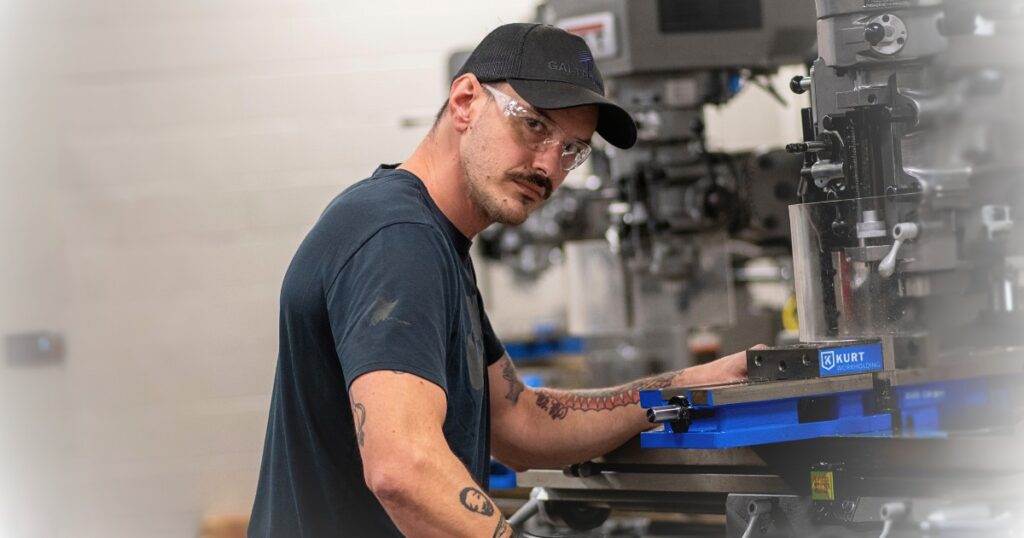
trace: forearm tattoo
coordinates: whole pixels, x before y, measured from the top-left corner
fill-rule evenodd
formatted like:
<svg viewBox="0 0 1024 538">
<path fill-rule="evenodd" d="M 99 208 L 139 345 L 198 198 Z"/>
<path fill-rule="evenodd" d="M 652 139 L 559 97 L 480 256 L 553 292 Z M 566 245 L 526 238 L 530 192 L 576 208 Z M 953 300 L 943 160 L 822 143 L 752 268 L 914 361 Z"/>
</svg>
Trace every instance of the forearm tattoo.
<svg viewBox="0 0 1024 538">
<path fill-rule="evenodd" d="M 355 419 L 356 435 L 358 444 L 361 448 L 364 444 L 365 439 L 364 426 L 366 419 L 366 413 L 365 406 L 357 402 L 352 403 L 353 415 Z"/>
<path fill-rule="evenodd" d="M 505 362 L 502 368 L 502 376 L 508 384 L 508 391 L 505 397 L 514 404 L 517 403 L 520 395 L 524 389 L 524 385 L 518 377 L 512 362 L 510 358 L 506 357 L 503 359 Z"/>
<path fill-rule="evenodd" d="M 536 405 L 547 413 L 554 420 L 560 420 L 565 418 L 569 412 L 578 411 L 609 411 L 621 407 L 639 404 L 639 391 L 669 387 L 677 372 L 671 372 L 635 381 L 626 385 L 607 389 L 567 391 L 544 389 L 537 389 Z"/>
<path fill-rule="evenodd" d="M 465 487 L 460 494 L 460 500 L 463 506 L 468 510 L 474 513 L 480 514 L 488 517 L 494 514 L 494 508 L 489 498 L 481 491 L 473 487 Z"/>
</svg>

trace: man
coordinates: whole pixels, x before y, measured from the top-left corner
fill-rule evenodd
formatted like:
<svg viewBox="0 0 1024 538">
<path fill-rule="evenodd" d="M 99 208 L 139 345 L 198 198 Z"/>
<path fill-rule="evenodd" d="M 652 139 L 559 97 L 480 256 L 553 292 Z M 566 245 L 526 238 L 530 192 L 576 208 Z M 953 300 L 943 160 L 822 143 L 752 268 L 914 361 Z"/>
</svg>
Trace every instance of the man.
<svg viewBox="0 0 1024 538">
<path fill-rule="evenodd" d="M 583 40 L 551 26 L 510 23 L 495 30 L 482 41 L 451 84 L 448 100 L 431 132 L 402 166 L 379 168 L 371 177 L 350 187 L 330 204 L 298 250 L 284 280 L 281 298 L 280 351 L 261 472 L 249 536 L 397 536 L 486 537 L 509 536 L 513 533 L 485 491 L 490 454 L 516 469 L 557 466 L 586 460 L 610 451 L 649 426 L 638 404 L 639 389 L 738 380 L 746 374 L 743 354 L 609 389 L 576 391 L 524 388 L 484 313 L 469 255 L 470 238 L 492 223 L 521 224 L 588 155 L 594 131 L 610 143 L 628 149 L 636 140 L 635 124 L 625 111 L 605 98 L 602 79 Z"/>
</svg>

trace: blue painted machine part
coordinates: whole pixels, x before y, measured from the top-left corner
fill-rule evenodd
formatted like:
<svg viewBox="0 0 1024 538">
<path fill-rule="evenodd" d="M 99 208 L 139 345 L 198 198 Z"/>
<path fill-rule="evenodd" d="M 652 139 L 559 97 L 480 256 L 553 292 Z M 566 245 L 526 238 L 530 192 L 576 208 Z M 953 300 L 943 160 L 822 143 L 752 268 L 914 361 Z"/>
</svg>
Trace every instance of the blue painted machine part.
<svg viewBox="0 0 1024 538">
<path fill-rule="evenodd" d="M 693 406 L 694 410 L 698 412 L 686 433 L 676 433 L 667 423 L 661 431 L 641 433 L 641 446 L 645 448 L 690 448 L 694 449 L 727 448 L 814 438 L 825 436 L 857 434 L 886 434 L 891 432 L 891 415 L 885 414 L 865 415 L 864 391 L 835 394 L 836 401 L 836 418 L 832 420 L 800 423 L 797 403 L 803 398 L 793 398 L 717 406 Z M 647 407 L 656 399 L 655 405 L 667 405 L 660 397 L 660 391 L 643 391 L 641 395 L 641 405 Z M 707 411 L 706 416 L 701 416 L 701 410 Z"/>
<path fill-rule="evenodd" d="M 802 398 L 790 398 L 716 406 L 712 404 L 692 407 L 694 417 L 687 432 L 676 433 L 668 423 L 661 430 L 641 433 L 641 446 L 647 448 L 727 448 L 831 436 L 856 435 L 880 435 L 889 436 L 893 434 L 892 414 L 870 414 L 870 390 L 820 395 L 835 398 L 835 419 L 815 422 L 800 422 L 798 403 Z M 944 436 L 946 428 L 981 428 L 998 425 L 1013 419 L 1009 415 L 1011 390 L 1018 379 L 1004 376 L 959 379 L 895 387 L 895 407 L 902 429 L 900 435 L 923 437 Z M 662 399 L 660 390 L 640 392 L 641 407 L 647 408 L 669 404 Z M 711 390 L 709 400 L 714 396 Z"/>
<path fill-rule="evenodd" d="M 737 95 L 742 88 L 743 84 L 743 79 L 739 73 L 730 73 L 728 83 L 728 88 L 730 95 Z"/>
<path fill-rule="evenodd" d="M 516 487 L 516 476 L 515 472 L 496 460 L 492 459 L 490 465 L 489 487 L 491 490 L 500 489 L 511 489 Z"/>
<path fill-rule="evenodd" d="M 538 388 L 543 386 L 544 382 L 543 376 L 539 374 L 521 374 L 520 377 L 521 382 L 526 386 L 533 388 Z"/>
<path fill-rule="evenodd" d="M 1010 384 L 1014 382 L 1011 377 L 994 378 L 990 377 L 953 380 L 895 388 L 901 420 L 905 434 L 917 436 L 946 436 L 945 428 L 952 426 L 982 428 L 987 426 L 986 420 L 998 423 L 1001 418 L 1011 419 L 1007 414 L 1011 408 Z"/>
<path fill-rule="evenodd" d="M 585 344 L 582 338 L 568 336 L 559 338 L 547 338 L 528 341 L 514 342 L 504 342 L 505 349 L 509 356 L 514 362 L 550 359 L 557 355 L 569 355 L 580 354 L 585 351 Z"/>
</svg>

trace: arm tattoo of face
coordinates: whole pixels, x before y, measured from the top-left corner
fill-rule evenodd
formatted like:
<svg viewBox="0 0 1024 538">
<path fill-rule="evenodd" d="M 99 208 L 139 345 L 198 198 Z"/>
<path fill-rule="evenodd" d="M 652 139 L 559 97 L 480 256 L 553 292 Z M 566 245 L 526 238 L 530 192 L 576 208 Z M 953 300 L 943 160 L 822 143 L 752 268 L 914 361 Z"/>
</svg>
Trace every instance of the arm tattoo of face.
<svg viewBox="0 0 1024 538">
<path fill-rule="evenodd" d="M 498 524 L 493 533 L 492 538 L 512 538 L 514 534 L 513 530 L 504 517 L 500 517 Z"/>
<path fill-rule="evenodd" d="M 502 368 L 502 377 L 508 382 L 508 391 L 505 397 L 514 404 L 518 403 L 519 395 L 524 391 L 524 385 L 518 377 L 512 362 L 510 358 L 506 357 L 504 360 L 505 362 Z"/>
<path fill-rule="evenodd" d="M 639 404 L 639 391 L 669 387 L 677 372 L 671 372 L 643 379 L 618 387 L 606 389 L 571 391 L 560 391 L 541 389 L 536 391 L 537 396 L 536 405 L 548 413 L 552 420 L 564 419 L 570 411 L 604 411 Z"/>
<path fill-rule="evenodd" d="M 355 417 L 356 435 L 358 444 L 361 448 L 364 444 L 365 438 L 365 433 L 363 427 L 366 420 L 366 413 L 365 406 L 360 403 L 356 402 L 352 404 L 354 419 Z"/>
<path fill-rule="evenodd" d="M 494 508 L 491 502 L 485 494 L 479 490 L 473 487 L 465 487 L 460 494 L 460 500 L 463 506 L 469 511 L 489 517 L 494 514 Z"/>
</svg>

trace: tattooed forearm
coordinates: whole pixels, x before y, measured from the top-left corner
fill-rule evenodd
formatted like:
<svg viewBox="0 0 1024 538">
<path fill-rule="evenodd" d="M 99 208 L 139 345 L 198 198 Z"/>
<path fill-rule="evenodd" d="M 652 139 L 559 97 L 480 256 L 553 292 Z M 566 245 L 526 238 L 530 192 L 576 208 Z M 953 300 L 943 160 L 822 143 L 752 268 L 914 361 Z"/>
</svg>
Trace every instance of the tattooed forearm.
<svg viewBox="0 0 1024 538">
<path fill-rule="evenodd" d="M 560 391 L 545 389 L 537 389 L 536 405 L 547 413 L 554 420 L 564 419 L 570 411 L 598 411 L 611 410 L 621 407 L 639 404 L 639 391 L 669 387 L 677 372 L 672 372 L 661 375 L 643 379 L 618 387 L 607 389 L 584 390 L 574 391 Z"/>
<path fill-rule="evenodd" d="M 363 427 L 366 420 L 366 413 L 365 406 L 355 401 L 352 405 L 355 422 L 357 442 L 360 447 L 364 446 L 365 436 Z"/>
<path fill-rule="evenodd" d="M 536 390 L 536 405 L 548 413 L 553 420 L 563 419 L 568 413 L 569 409 L 552 393 L 546 390 Z"/>
<path fill-rule="evenodd" d="M 512 538 L 514 534 L 513 530 L 504 517 L 500 517 L 497 525 L 491 538 Z"/>
<path fill-rule="evenodd" d="M 511 360 L 507 356 L 503 359 L 505 362 L 502 368 L 502 377 L 508 382 L 508 391 L 505 398 L 509 400 L 514 404 L 518 403 L 519 395 L 524 391 L 524 386 L 517 375 Z"/>
<path fill-rule="evenodd" d="M 490 516 L 494 514 L 494 508 L 489 498 L 481 491 L 473 487 L 465 487 L 460 494 L 460 500 L 463 506 L 469 511 L 486 516 Z"/>
</svg>

